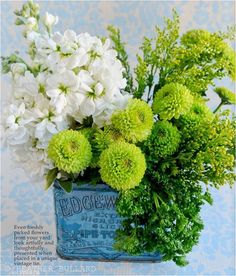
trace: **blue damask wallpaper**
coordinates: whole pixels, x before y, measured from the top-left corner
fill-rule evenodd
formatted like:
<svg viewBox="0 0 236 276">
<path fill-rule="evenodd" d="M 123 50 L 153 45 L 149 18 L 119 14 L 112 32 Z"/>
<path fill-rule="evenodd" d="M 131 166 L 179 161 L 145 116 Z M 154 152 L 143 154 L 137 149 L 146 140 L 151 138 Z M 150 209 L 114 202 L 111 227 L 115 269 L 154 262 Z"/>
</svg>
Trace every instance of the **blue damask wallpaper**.
<svg viewBox="0 0 236 276">
<path fill-rule="evenodd" d="M 25 173 L 13 166 L 8 149 L 3 146 L 1 150 L 1 224 L 2 262 L 1 275 L 126 275 L 235 275 L 235 253 L 234 249 L 235 239 L 234 233 L 235 221 L 234 213 L 235 203 L 235 191 L 226 186 L 219 191 L 214 191 L 214 206 L 205 206 L 202 211 L 202 216 L 205 222 L 205 228 L 202 233 L 199 245 L 195 247 L 189 257 L 189 265 L 183 268 L 177 267 L 173 262 L 144 264 L 140 263 L 112 263 L 57 260 L 43 262 L 43 264 L 32 271 L 20 266 L 14 266 L 13 259 L 13 229 L 15 224 L 22 225 L 42 225 L 55 238 L 54 209 L 52 191 L 44 192 L 43 188 L 32 183 Z M 94 35 L 106 35 L 106 25 L 111 24 L 120 27 L 123 39 L 128 42 L 127 48 L 133 65 L 139 45 L 144 35 L 151 36 L 154 30 L 154 26 L 163 24 L 162 16 L 170 16 L 173 8 L 177 10 L 181 17 L 181 32 L 185 31 L 191 28 L 203 28 L 211 31 L 226 30 L 227 25 L 231 25 L 235 22 L 234 1 L 39 1 L 43 13 L 47 11 L 60 17 L 59 23 L 56 27 L 57 30 L 73 29 L 77 32 L 88 32 Z M 13 11 L 22 5 L 22 1 L 1 1 L 1 55 L 6 56 L 15 50 L 26 49 L 24 40 L 18 27 L 14 25 Z M 2 80 L 1 107 L 6 102 L 11 92 L 8 77 L 3 75 Z M 214 97 L 210 104 L 213 109 L 218 103 L 218 99 Z M 233 85 L 229 80 L 225 80 L 227 86 L 233 90 Z M 54 245 L 49 249 L 54 251 Z"/>
</svg>

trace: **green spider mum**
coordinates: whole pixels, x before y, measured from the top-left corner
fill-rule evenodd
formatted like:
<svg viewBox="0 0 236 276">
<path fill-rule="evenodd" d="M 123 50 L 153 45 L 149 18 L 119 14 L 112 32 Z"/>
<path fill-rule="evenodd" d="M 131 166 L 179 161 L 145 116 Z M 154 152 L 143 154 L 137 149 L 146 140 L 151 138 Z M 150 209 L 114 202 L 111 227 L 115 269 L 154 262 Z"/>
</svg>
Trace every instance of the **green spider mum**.
<svg viewBox="0 0 236 276">
<path fill-rule="evenodd" d="M 213 90 L 218 94 L 218 95 L 221 99 L 224 105 L 225 104 L 236 104 L 236 98 L 235 94 L 228 89 L 224 87 L 218 87 Z"/>
<path fill-rule="evenodd" d="M 167 121 L 159 121 L 155 123 L 151 134 L 148 138 L 144 145 L 145 149 L 147 149 L 150 154 L 151 157 L 164 157 L 173 154 L 177 149 L 180 142 L 180 134 L 177 128 L 171 123 Z"/>
<path fill-rule="evenodd" d="M 78 173 L 82 170 L 89 166 L 92 157 L 91 146 L 89 142 L 85 136 L 78 131 L 70 130 L 65 130 L 58 133 L 53 136 L 49 143 L 48 150 L 48 155 L 59 169 L 63 170 L 68 173 Z"/>
<path fill-rule="evenodd" d="M 141 100 L 137 99 L 131 99 L 128 104 L 127 108 L 125 110 L 119 111 L 113 114 L 111 120 L 114 128 L 118 130 L 127 141 L 134 143 L 143 141 L 147 138 L 151 131 L 154 122 L 153 115 L 151 108 L 147 103 Z"/>
<path fill-rule="evenodd" d="M 168 120 L 172 119 L 173 117 L 177 119 L 180 115 L 185 113 L 189 111 L 193 102 L 193 98 L 188 89 L 184 86 L 180 84 L 176 83 L 169 83 L 164 86 L 156 93 L 153 104 L 153 110 L 155 114 L 159 114 L 161 119 Z"/>
<path fill-rule="evenodd" d="M 100 172 L 102 180 L 115 189 L 120 190 L 127 190 L 132 188 L 138 185 L 141 181 L 144 175 L 146 169 L 146 165 L 145 158 L 143 154 L 139 148 L 132 144 L 124 142 L 119 142 L 111 144 L 105 151 L 103 151 L 100 157 Z"/>
</svg>

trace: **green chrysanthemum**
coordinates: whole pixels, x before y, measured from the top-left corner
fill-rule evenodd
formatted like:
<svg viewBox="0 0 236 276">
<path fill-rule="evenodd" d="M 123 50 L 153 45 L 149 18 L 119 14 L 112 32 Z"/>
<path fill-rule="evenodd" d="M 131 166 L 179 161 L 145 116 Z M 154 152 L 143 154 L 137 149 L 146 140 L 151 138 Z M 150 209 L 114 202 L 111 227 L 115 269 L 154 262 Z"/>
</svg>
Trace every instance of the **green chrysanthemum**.
<svg viewBox="0 0 236 276">
<path fill-rule="evenodd" d="M 214 115 L 213 113 L 204 102 L 203 100 L 199 99 L 195 99 L 193 104 L 189 111 L 190 112 L 188 112 L 180 117 L 180 121 L 189 121 L 193 122 L 193 121 L 197 122 L 202 121 L 206 122 L 208 121 L 212 121 L 214 117 Z"/>
<path fill-rule="evenodd" d="M 131 99 L 126 109 L 125 110 L 114 113 L 111 119 L 113 125 L 122 135 L 127 141 L 135 143 L 138 142 L 143 141 L 147 138 L 151 131 L 154 122 L 153 115 L 151 108 L 147 103 L 141 100 L 137 99 Z"/>
<path fill-rule="evenodd" d="M 177 128 L 167 121 L 159 121 L 155 123 L 151 134 L 145 142 L 144 146 L 148 151 L 152 157 L 162 157 L 167 156 L 174 153 L 177 149 L 180 142 L 180 134 Z"/>
<path fill-rule="evenodd" d="M 193 102 L 193 98 L 188 89 L 184 86 L 180 84 L 176 83 L 169 83 L 164 86 L 156 93 L 153 104 L 153 110 L 155 114 L 159 114 L 161 119 L 168 120 L 172 119 L 173 117 L 177 119 L 180 115 L 185 113 L 189 111 Z"/>
<path fill-rule="evenodd" d="M 182 139 L 183 143 L 186 143 L 185 148 L 186 148 L 190 151 L 200 147 L 202 143 L 207 142 L 204 140 L 209 139 L 207 134 L 206 133 L 210 129 L 208 129 L 214 119 L 214 115 L 212 111 L 207 107 L 205 103 L 200 100 L 195 100 L 194 103 L 191 108 L 190 111 L 183 115 L 175 122 L 177 126 L 180 130 L 182 134 Z"/>
<path fill-rule="evenodd" d="M 123 142 L 112 143 L 105 151 L 103 151 L 100 157 L 100 172 L 102 180 L 115 189 L 120 190 L 125 190 L 130 189 L 138 185 L 142 179 L 144 175 L 146 167 L 145 157 L 139 148 L 134 145 Z"/>
<path fill-rule="evenodd" d="M 59 169 L 63 170 L 69 173 L 77 173 L 89 166 L 92 157 L 91 146 L 87 139 L 84 135 L 77 131 L 71 130 L 65 130 L 58 133 L 53 136 L 49 143 L 48 150 L 48 155 Z"/>
<path fill-rule="evenodd" d="M 236 104 L 236 98 L 235 94 L 228 89 L 224 87 L 216 87 L 214 91 L 216 92 L 221 99 L 224 104 Z"/>
</svg>

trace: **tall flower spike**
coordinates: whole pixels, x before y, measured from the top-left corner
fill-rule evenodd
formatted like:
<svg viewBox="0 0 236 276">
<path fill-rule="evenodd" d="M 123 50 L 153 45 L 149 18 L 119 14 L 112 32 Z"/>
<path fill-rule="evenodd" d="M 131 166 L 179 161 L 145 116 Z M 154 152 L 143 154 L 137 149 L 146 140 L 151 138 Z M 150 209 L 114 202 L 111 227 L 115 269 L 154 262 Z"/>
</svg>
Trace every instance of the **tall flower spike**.
<svg viewBox="0 0 236 276">
<path fill-rule="evenodd" d="M 145 157 L 139 148 L 134 145 L 123 142 L 120 142 L 111 144 L 105 151 L 103 151 L 100 157 L 100 172 L 102 180 L 115 189 L 120 190 L 127 190 L 132 188 L 138 185 L 141 181 L 144 175 L 146 167 Z"/>
<path fill-rule="evenodd" d="M 151 108 L 147 103 L 141 100 L 137 99 L 130 99 L 127 107 L 125 110 L 119 111 L 113 114 L 111 120 L 113 125 L 122 135 L 127 141 L 135 143 L 143 141 L 147 138 L 151 131 L 154 122 L 153 115 Z"/>
<path fill-rule="evenodd" d="M 153 109 L 154 113 L 160 115 L 160 118 L 164 120 L 170 120 L 174 118 L 178 119 L 180 115 L 181 115 L 189 111 L 193 102 L 193 98 L 189 90 L 184 86 L 180 84 L 176 83 L 169 83 L 164 86 L 156 93 L 153 104 Z"/>
<path fill-rule="evenodd" d="M 48 150 L 48 155 L 51 160 L 54 161 L 56 167 L 69 173 L 78 173 L 88 167 L 91 161 L 92 155 L 91 148 L 90 144 L 85 136 L 77 131 L 69 130 L 65 130 L 60 132 L 53 136 L 49 143 Z"/>
</svg>

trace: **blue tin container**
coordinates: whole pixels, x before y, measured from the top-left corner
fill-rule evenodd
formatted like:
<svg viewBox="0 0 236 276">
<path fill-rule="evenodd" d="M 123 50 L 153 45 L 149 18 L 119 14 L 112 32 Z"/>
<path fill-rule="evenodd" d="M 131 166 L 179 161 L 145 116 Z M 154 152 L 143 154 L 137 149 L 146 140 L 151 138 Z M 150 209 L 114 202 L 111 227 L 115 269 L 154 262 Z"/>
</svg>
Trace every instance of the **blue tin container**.
<svg viewBox="0 0 236 276">
<path fill-rule="evenodd" d="M 64 259 L 76 260 L 105 261 L 118 261 L 141 262 L 161 262 L 161 255 L 157 253 L 149 253 L 136 256 L 132 256 L 122 252 L 115 251 L 112 246 L 114 241 L 115 231 L 120 227 L 121 219 L 115 209 L 115 203 L 117 196 L 117 192 L 104 184 L 94 185 L 88 184 L 79 186 L 74 184 L 72 193 L 65 192 L 55 181 L 54 186 L 54 198 L 57 236 L 57 252 L 60 257 Z"/>
</svg>

